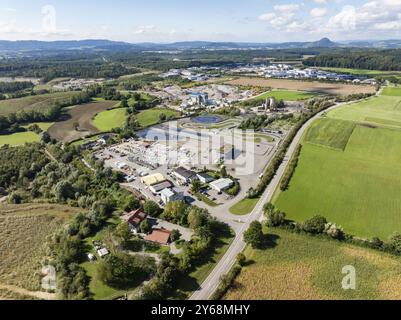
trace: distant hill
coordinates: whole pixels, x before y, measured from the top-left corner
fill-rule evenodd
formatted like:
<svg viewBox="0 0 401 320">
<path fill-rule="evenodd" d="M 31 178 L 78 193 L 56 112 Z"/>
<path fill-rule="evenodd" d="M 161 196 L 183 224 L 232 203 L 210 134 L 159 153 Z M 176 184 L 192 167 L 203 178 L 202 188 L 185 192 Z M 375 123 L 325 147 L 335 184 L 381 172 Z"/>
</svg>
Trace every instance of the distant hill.
<svg viewBox="0 0 401 320">
<path fill-rule="evenodd" d="M 89 52 L 94 51 L 135 51 L 158 50 L 213 50 L 236 49 L 293 49 L 298 48 L 302 49 L 313 48 L 355 47 L 362 48 L 380 48 L 384 49 L 391 48 L 401 48 L 401 40 L 363 41 L 334 42 L 327 38 L 324 38 L 318 41 L 310 42 L 258 43 L 246 42 L 225 42 L 195 41 L 179 42 L 163 44 L 157 43 L 137 43 L 135 44 L 101 39 L 97 40 L 56 41 L 49 42 L 45 41 L 10 41 L 0 40 L 0 53 L 20 53 L 30 54 L 47 52 L 68 51 L 84 51 Z"/>
</svg>

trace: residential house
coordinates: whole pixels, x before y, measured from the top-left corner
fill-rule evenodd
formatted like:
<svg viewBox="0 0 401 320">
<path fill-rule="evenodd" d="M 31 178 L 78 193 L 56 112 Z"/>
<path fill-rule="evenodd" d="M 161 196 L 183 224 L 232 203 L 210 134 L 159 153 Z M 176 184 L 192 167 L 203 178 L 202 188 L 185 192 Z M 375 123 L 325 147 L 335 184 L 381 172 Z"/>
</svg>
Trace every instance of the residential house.
<svg viewBox="0 0 401 320">
<path fill-rule="evenodd" d="M 131 232 L 132 232 L 136 234 L 140 231 L 139 229 L 142 222 L 147 219 L 147 214 L 138 209 L 133 211 L 129 213 L 124 214 L 121 218 L 121 220 L 125 222 L 129 225 Z"/>
<path fill-rule="evenodd" d="M 144 240 L 162 245 L 168 245 L 170 241 L 171 234 L 172 232 L 168 230 L 164 229 L 154 229 L 151 234 L 150 234 L 144 238 Z"/>
</svg>

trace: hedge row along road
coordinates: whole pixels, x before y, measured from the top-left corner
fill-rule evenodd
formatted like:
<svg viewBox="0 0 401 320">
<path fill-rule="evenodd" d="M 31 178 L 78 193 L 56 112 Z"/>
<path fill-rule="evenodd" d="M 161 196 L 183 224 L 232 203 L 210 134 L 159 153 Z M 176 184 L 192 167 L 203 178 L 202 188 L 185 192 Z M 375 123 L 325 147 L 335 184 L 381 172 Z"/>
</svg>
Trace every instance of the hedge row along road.
<svg viewBox="0 0 401 320">
<path fill-rule="evenodd" d="M 221 277 L 228 273 L 235 263 L 237 255 L 245 249 L 246 245 L 243 239 L 243 235 L 250 225 L 250 223 L 256 220 L 262 221 L 264 217 L 263 214 L 263 208 L 266 203 L 271 202 L 275 191 L 278 187 L 288 165 L 289 161 L 292 157 L 302 137 L 311 124 L 325 113 L 332 110 L 352 102 L 347 102 L 345 103 L 339 103 L 320 112 L 306 122 L 298 132 L 287 151 L 286 155 L 274 178 L 266 189 L 252 213 L 248 216 L 241 227 L 238 231 L 234 240 L 230 247 L 226 253 L 198 290 L 194 292 L 190 299 L 191 300 L 208 300 L 216 290 L 220 282 Z"/>
</svg>

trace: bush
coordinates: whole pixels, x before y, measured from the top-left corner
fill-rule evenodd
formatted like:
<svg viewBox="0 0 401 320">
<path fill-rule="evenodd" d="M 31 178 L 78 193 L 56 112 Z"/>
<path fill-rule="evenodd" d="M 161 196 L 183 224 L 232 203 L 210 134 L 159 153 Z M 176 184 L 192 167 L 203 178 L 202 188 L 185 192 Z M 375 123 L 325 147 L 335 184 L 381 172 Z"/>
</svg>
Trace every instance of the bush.
<svg viewBox="0 0 401 320">
<path fill-rule="evenodd" d="M 325 217 L 317 215 L 310 219 L 306 221 L 302 224 L 302 230 L 306 232 L 312 234 L 322 234 L 325 230 L 327 222 L 328 223 Z"/>
<path fill-rule="evenodd" d="M 246 264 L 246 257 L 243 253 L 239 253 L 236 258 L 237 264 L 242 267 Z"/>
<path fill-rule="evenodd" d="M 270 227 L 276 227 L 281 226 L 286 224 L 286 215 L 285 213 L 275 209 L 274 205 L 270 204 L 272 203 L 267 203 L 264 207 L 265 217 L 266 215 L 267 221 L 267 226 Z"/>
<path fill-rule="evenodd" d="M 143 206 L 144 212 L 152 217 L 158 217 L 160 214 L 161 210 L 158 204 L 153 201 L 148 200 L 148 201 L 145 202 Z"/>
<path fill-rule="evenodd" d="M 236 278 L 240 273 L 242 269 L 240 266 L 235 266 L 229 273 L 221 278 L 221 280 L 220 284 L 216 290 L 211 297 L 211 300 L 218 300 L 222 299 L 227 292 L 232 286 L 233 285 Z"/>
</svg>

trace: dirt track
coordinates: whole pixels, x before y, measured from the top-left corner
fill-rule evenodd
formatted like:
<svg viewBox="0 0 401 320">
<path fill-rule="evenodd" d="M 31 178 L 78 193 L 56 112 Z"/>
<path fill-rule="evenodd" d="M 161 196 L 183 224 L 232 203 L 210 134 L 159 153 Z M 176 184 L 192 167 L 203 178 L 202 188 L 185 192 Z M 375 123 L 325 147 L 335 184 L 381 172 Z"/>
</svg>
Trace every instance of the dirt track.
<svg viewBox="0 0 401 320">
<path fill-rule="evenodd" d="M 296 90 L 302 91 L 317 92 L 326 94 L 339 95 L 347 95 L 361 93 L 375 93 L 375 87 L 368 85 L 360 85 L 337 83 L 328 83 L 313 81 L 288 80 L 282 79 L 271 79 L 259 78 L 243 77 L 238 79 L 227 82 L 227 84 L 234 85 L 253 86 L 260 87 L 277 89 Z"/>
<path fill-rule="evenodd" d="M 48 131 L 51 137 L 61 142 L 66 143 L 94 134 L 99 133 L 99 131 L 92 123 L 92 119 L 99 113 L 109 109 L 115 105 L 116 101 L 104 101 L 102 102 L 97 102 L 76 106 L 63 115 L 59 122 L 55 123 Z M 74 124 L 79 122 L 79 129 L 75 131 Z"/>
</svg>

